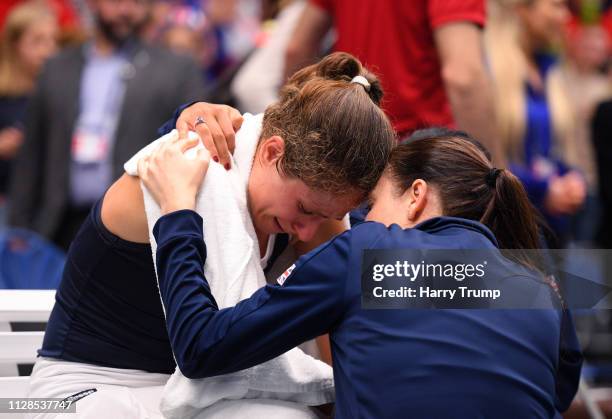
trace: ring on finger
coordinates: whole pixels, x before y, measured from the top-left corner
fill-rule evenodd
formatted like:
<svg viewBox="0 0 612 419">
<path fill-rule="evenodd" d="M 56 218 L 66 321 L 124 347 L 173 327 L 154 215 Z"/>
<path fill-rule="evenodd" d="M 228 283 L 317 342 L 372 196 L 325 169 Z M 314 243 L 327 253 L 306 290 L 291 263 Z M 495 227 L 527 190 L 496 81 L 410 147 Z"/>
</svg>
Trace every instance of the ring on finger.
<svg viewBox="0 0 612 419">
<path fill-rule="evenodd" d="M 206 124 L 206 123 L 205 119 L 201 116 L 197 116 L 194 125 L 194 127 L 199 125 L 200 124 Z"/>
</svg>

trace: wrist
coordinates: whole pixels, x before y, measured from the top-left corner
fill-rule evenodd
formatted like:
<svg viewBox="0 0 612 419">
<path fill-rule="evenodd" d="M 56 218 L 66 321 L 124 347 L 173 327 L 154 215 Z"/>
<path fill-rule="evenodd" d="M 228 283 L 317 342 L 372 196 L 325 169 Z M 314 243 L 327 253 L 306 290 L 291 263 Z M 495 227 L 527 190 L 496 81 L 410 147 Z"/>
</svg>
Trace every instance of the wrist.
<svg viewBox="0 0 612 419">
<path fill-rule="evenodd" d="M 168 200 L 164 202 L 160 205 L 162 216 L 176 211 L 183 210 L 195 210 L 195 198 L 191 199 L 176 199 Z"/>
</svg>

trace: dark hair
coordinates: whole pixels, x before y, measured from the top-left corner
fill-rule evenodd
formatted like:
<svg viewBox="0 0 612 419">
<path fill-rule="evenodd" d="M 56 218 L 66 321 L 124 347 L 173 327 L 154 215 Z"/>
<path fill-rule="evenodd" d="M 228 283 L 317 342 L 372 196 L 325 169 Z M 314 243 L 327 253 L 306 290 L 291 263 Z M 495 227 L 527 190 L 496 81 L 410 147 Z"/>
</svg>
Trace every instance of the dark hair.
<svg viewBox="0 0 612 419">
<path fill-rule="evenodd" d="M 277 135 L 283 138 L 285 145 L 284 155 L 279 161 L 278 166 L 281 173 L 301 180 L 311 188 L 328 192 L 343 193 L 356 190 L 364 197 L 372 190 L 383 172 L 389 155 L 396 142 L 395 133 L 387 117 L 379 106 L 383 94 L 378 79 L 364 68 L 356 58 L 346 53 L 332 53 L 320 61 L 295 73 L 281 90 L 279 101 L 266 109 L 263 122 L 262 139 Z M 370 87 L 350 81 L 356 76 L 366 77 Z"/>
<path fill-rule="evenodd" d="M 508 170 L 494 168 L 488 153 L 482 145 L 465 133 L 444 128 L 434 128 L 416 132 L 406 141 L 396 147 L 391 154 L 388 169 L 400 194 L 405 192 L 416 179 L 422 179 L 435 187 L 439 194 L 444 215 L 464 218 L 479 221 L 489 227 L 496 237 L 501 249 L 539 249 L 539 215 L 530 202 L 522 183 Z M 531 264 L 532 260 L 524 253 L 518 252 L 521 261 Z"/>
</svg>

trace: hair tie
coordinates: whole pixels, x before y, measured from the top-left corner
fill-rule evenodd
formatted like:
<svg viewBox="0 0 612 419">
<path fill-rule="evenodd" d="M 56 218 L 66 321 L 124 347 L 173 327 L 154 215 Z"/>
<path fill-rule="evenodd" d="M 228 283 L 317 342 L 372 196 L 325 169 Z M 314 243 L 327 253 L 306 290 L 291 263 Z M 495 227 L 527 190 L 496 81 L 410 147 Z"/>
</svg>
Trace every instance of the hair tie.
<svg viewBox="0 0 612 419">
<path fill-rule="evenodd" d="M 496 186 L 496 182 L 497 178 L 503 169 L 493 168 L 491 168 L 488 173 L 486 177 L 486 181 L 487 185 L 493 188 Z"/>
<path fill-rule="evenodd" d="M 355 83 L 360 84 L 365 88 L 366 92 L 370 92 L 370 86 L 371 86 L 367 79 L 363 76 L 359 75 L 352 78 L 351 83 Z"/>
</svg>

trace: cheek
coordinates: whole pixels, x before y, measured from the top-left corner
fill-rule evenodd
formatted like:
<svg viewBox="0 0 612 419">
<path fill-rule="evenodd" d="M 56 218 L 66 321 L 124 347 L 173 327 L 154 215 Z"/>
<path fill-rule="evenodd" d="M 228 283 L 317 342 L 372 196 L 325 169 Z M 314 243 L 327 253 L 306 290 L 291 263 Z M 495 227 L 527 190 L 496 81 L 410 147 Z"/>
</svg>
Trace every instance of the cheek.
<svg viewBox="0 0 612 419">
<path fill-rule="evenodd" d="M 264 189 L 259 189 L 251 194 L 251 201 L 250 205 L 253 215 L 259 215 L 269 207 L 268 199 L 268 192 Z"/>
<path fill-rule="evenodd" d="M 290 210 L 287 198 L 283 192 L 271 187 L 269 188 L 262 188 L 252 195 L 251 211 L 256 218 L 263 218 L 276 217 L 285 220 L 289 219 L 292 215 L 292 211 Z"/>
<path fill-rule="evenodd" d="M 278 204 L 280 205 L 275 205 L 273 213 L 274 216 L 280 219 L 286 223 L 290 223 L 291 224 L 299 221 L 300 217 L 300 213 L 296 210 L 293 210 L 291 204 Z"/>
<path fill-rule="evenodd" d="M 17 52 L 19 57 L 21 61 L 26 67 L 30 68 L 35 67 L 39 60 L 37 57 L 40 55 L 36 46 L 34 42 L 29 39 L 23 39 L 18 46 Z"/>
<path fill-rule="evenodd" d="M 26 37 L 18 44 L 18 53 L 22 61 L 29 67 L 35 68 L 41 65 L 44 60 L 53 52 L 53 41 L 39 35 L 39 36 Z"/>
</svg>

